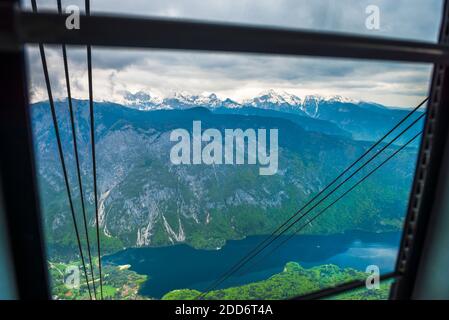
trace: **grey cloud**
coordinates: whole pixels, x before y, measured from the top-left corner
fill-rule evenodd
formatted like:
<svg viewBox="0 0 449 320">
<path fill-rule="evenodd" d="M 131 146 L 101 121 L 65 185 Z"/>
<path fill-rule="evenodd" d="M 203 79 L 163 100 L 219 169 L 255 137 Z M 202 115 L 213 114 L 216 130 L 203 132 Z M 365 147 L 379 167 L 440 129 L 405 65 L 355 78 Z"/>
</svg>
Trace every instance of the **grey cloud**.
<svg viewBox="0 0 449 320">
<path fill-rule="evenodd" d="M 338 59 L 323 59 L 299 57 L 282 57 L 262 55 L 179 52 L 159 50 L 130 50 L 106 49 L 93 47 L 93 60 L 96 97 L 106 99 L 121 91 L 142 89 L 166 92 L 177 90 L 222 92 L 229 95 L 242 88 L 260 86 L 261 90 L 268 87 L 289 88 L 304 88 L 308 90 L 326 90 L 330 92 L 347 92 L 355 95 L 360 94 L 373 99 L 388 99 L 394 103 L 401 103 L 400 95 L 425 95 L 428 85 L 430 70 L 429 65 L 357 61 Z M 92 0 L 92 11 L 196 19 L 206 19 L 216 21 L 271 25 L 329 31 L 340 31 L 387 37 L 399 37 L 431 41 L 435 41 L 439 26 L 439 16 L 442 0 L 395 0 L 339 0 L 284 0 L 275 2 L 271 0 L 229 0 L 225 1 L 183 0 L 136 0 L 127 2 L 116 0 Z M 84 47 L 69 47 L 68 52 L 72 86 L 79 95 L 87 96 L 86 51 Z M 54 95 L 66 95 L 60 46 L 46 48 Z M 35 50 L 29 50 L 32 89 L 35 97 L 46 97 L 39 56 Z M 381 10 L 381 30 L 375 32 L 366 30 L 364 26 L 365 15 L 364 10 L 368 4 L 377 4 Z M 43 0 L 39 2 L 40 8 L 56 8 L 54 0 Z M 82 8 L 84 1 L 66 0 L 62 5 L 77 4 Z"/>
</svg>

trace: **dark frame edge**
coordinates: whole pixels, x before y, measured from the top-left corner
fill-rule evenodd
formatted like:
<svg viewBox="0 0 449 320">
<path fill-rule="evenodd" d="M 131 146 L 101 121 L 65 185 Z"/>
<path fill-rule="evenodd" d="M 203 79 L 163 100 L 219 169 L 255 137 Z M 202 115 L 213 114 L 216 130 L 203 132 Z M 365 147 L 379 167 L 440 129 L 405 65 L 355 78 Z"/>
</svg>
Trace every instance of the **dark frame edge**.
<svg viewBox="0 0 449 320">
<path fill-rule="evenodd" d="M 323 289 L 318 291 L 295 297 L 294 297 L 289 300 L 316 300 L 325 298 L 329 298 L 346 292 L 354 290 L 361 289 L 366 285 L 366 280 L 358 280 L 350 282 L 341 284 L 336 286 Z M 391 273 L 384 274 L 379 277 L 380 281 L 394 280 L 398 278 L 397 274 L 393 272 Z"/>
<path fill-rule="evenodd" d="M 395 272 L 401 276 L 399 280 L 393 284 L 391 294 L 391 299 L 400 300 L 412 299 L 425 241 L 435 196 L 439 181 L 439 176 L 449 131 L 449 69 L 445 66 L 436 63 L 434 67 L 430 91 L 428 107 L 428 113 L 420 148 L 420 153 L 417 164 L 405 222 Z M 439 44 L 449 44 L 449 2 L 445 0 L 439 39 Z"/>
<path fill-rule="evenodd" d="M 175 50 L 187 50 L 211 52 L 224 52 L 302 56 L 397 61 L 408 62 L 449 64 L 449 46 L 434 43 L 373 37 L 342 33 L 330 33 L 282 28 L 175 19 L 166 19 L 150 17 L 130 17 L 107 15 L 80 15 L 80 30 L 68 30 L 65 26 L 65 16 L 50 12 L 31 13 L 27 11 L 15 10 L 16 31 L 18 36 L 18 43 L 35 43 L 97 46 L 123 48 L 145 48 Z M 16 42 L 2 44 L 6 48 L 14 47 Z M 3 38 L 9 38 L 0 33 Z"/>
<path fill-rule="evenodd" d="M 19 199 L 23 201 L 12 201 L 5 198 L 5 203 L 8 214 L 9 230 L 22 230 L 28 236 L 26 240 L 17 238 L 16 232 L 10 235 L 14 246 L 14 264 L 21 277 L 17 277 L 20 298 L 49 299 L 48 287 L 42 288 L 48 284 L 44 248 L 40 233 L 42 231 L 37 193 L 29 116 L 29 111 L 24 64 L 23 48 L 17 52 L 1 53 L 2 62 L 7 66 L 1 77 L 1 83 L 9 94 L 1 110 L 0 125 L 1 135 L 0 139 L 1 147 L 11 148 L 13 154 L 1 154 L 0 169 L 7 188 L 5 194 L 13 195 L 11 199 Z M 441 163 L 442 149 L 446 141 L 445 131 L 448 126 L 449 111 L 442 108 L 449 104 L 449 73 L 444 66 L 436 64 L 432 81 L 429 105 L 429 116 L 426 122 L 425 134 L 421 143 L 421 149 L 407 215 L 396 272 L 402 276 L 394 287 L 392 298 L 406 299 L 411 297 L 422 246 L 427 228 L 428 214 L 432 208 L 432 200 Z M 445 6 L 442 33 L 447 30 L 448 9 L 446 1 Z M 2 113 L 15 115 L 17 122 L 8 123 L 11 118 L 4 117 Z M 42 267 L 34 267 L 31 273 L 25 272 L 30 262 Z M 20 173 L 20 179 L 16 179 L 11 168 L 17 170 L 15 173 Z M 12 0 L 0 0 L 0 4 L 16 2 Z M 21 71 L 20 74 L 14 73 L 14 67 Z M 447 41 L 443 41 L 440 35 L 440 44 L 447 44 Z M 227 51 L 221 48 L 211 48 L 217 51 Z M 203 50 L 200 48 L 189 48 L 193 50 Z M 287 54 L 306 54 L 297 52 Z M 342 53 L 341 56 L 352 57 Z M 333 52 L 332 56 L 340 57 Z M 29 222 L 24 226 L 23 221 Z M 309 55 L 316 55 L 312 51 Z M 11 127 L 18 124 L 17 128 Z"/>
<path fill-rule="evenodd" d="M 42 235 L 42 226 L 35 171 L 35 167 L 29 109 L 25 57 L 23 46 L 18 52 L 0 52 L 0 62 L 2 69 L 0 76 L 0 85 L 5 93 L 0 108 L 0 149 L 8 152 L 0 152 L 0 169 L 4 195 L 3 197 L 10 245 L 12 254 L 15 281 L 18 293 L 18 298 L 26 300 L 46 300 L 50 298 L 48 287 L 48 275 L 45 251 Z M 14 23 L 13 15 L 15 0 L 0 0 L 2 6 L 1 15 L 2 25 Z M 5 9 L 8 5 L 11 9 L 10 13 Z M 12 30 L 14 25 L 9 25 Z"/>
</svg>

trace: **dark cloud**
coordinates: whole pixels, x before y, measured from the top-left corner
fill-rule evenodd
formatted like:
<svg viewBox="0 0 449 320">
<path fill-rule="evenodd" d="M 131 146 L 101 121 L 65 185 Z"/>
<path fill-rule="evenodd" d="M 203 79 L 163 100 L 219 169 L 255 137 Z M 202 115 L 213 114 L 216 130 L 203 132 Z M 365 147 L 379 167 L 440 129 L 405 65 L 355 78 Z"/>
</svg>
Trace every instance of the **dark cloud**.
<svg viewBox="0 0 449 320">
<path fill-rule="evenodd" d="M 282 57 L 262 55 L 207 53 L 155 50 L 123 50 L 93 48 L 94 79 L 96 97 L 100 99 L 113 99 L 123 91 L 154 90 L 164 94 L 173 91 L 184 90 L 197 92 L 212 91 L 237 98 L 269 87 L 292 90 L 344 94 L 391 104 L 406 105 L 412 102 L 414 98 L 426 94 L 431 69 L 429 65 L 358 61 L 339 59 L 324 59 L 297 57 Z M 92 12 L 120 13 L 153 16 L 211 20 L 215 21 L 270 25 L 318 30 L 349 32 L 371 36 L 396 37 L 429 41 L 435 41 L 437 37 L 442 0 L 369 0 L 283 0 L 279 1 L 265 0 L 166 0 L 135 0 L 131 1 L 107 0 L 92 1 Z M 87 97 L 86 50 L 82 47 L 69 47 L 69 63 L 74 93 L 80 96 Z M 52 85 L 56 96 L 65 96 L 65 82 L 63 73 L 60 47 L 47 47 L 48 62 L 52 77 Z M 39 55 L 33 47 L 29 52 L 32 89 L 35 98 L 46 98 Z M 381 29 L 376 32 L 365 29 L 365 9 L 370 3 L 380 7 Z M 39 2 L 40 8 L 55 10 L 55 0 L 43 0 Z M 82 8 L 84 1 L 66 0 L 62 5 L 77 4 Z"/>
</svg>

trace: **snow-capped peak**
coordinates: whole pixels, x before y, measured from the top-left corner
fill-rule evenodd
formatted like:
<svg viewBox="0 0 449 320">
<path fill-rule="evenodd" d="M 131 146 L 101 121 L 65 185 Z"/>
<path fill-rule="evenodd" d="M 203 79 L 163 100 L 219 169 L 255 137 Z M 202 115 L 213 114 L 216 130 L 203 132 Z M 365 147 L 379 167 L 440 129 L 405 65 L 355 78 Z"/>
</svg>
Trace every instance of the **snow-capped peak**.
<svg viewBox="0 0 449 320">
<path fill-rule="evenodd" d="M 220 106 L 222 102 L 215 93 L 207 94 L 194 95 L 184 92 L 177 92 L 172 95 L 164 100 L 165 103 L 180 103 L 184 105 L 198 106 L 211 107 L 211 108 Z"/>
<path fill-rule="evenodd" d="M 222 105 L 223 107 L 228 108 L 239 108 L 243 107 L 242 104 L 239 103 L 231 99 L 227 98 L 223 101 Z"/>
<path fill-rule="evenodd" d="M 222 101 L 222 100 L 219 99 L 216 94 L 212 93 L 208 95 L 204 94 L 196 97 L 195 101 L 195 104 L 203 106 L 217 107 L 217 106 L 221 105 Z"/>
<path fill-rule="evenodd" d="M 244 100 L 241 104 L 229 98 L 221 99 L 214 93 L 191 94 L 184 91 L 174 93 L 164 98 L 159 97 L 149 92 L 139 91 L 134 93 L 126 92 L 123 98 L 125 105 L 131 107 L 142 110 L 171 109 L 183 109 L 192 107 L 221 108 L 240 108 L 245 106 L 291 112 L 303 112 L 311 117 L 318 117 L 322 102 L 341 103 L 350 103 L 359 104 L 360 102 L 337 95 L 326 97 L 319 95 L 307 95 L 302 97 L 283 91 L 277 91 L 270 89 L 262 92 L 252 99 Z"/>
<path fill-rule="evenodd" d="M 295 95 L 287 93 L 288 92 L 283 92 L 282 91 L 281 96 L 285 102 L 291 105 L 299 105 L 302 103 L 302 99 L 299 97 Z"/>
<path fill-rule="evenodd" d="M 349 103 L 357 103 L 359 102 L 355 100 L 347 97 L 343 97 L 340 95 L 335 95 L 327 98 L 326 100 L 332 102 Z"/>
<path fill-rule="evenodd" d="M 149 110 L 156 109 L 160 107 L 163 101 L 163 99 L 149 92 L 139 91 L 135 93 L 130 93 L 132 92 L 126 91 L 123 97 L 123 103 L 125 106 L 132 107 L 143 110 Z"/>
<path fill-rule="evenodd" d="M 248 100 L 247 99 L 248 104 L 254 104 L 260 102 L 270 103 L 275 104 L 288 104 L 293 105 L 300 104 L 302 100 L 298 97 L 292 94 L 290 94 L 286 92 L 277 92 L 273 89 L 269 89 L 269 90 L 262 91 L 258 96 L 252 99 Z"/>
<path fill-rule="evenodd" d="M 192 95 L 184 91 L 180 92 L 175 92 L 170 98 L 170 96 L 166 98 L 170 99 L 175 99 L 181 102 L 186 103 L 192 103 L 196 100 L 198 96 L 196 95 Z"/>
</svg>

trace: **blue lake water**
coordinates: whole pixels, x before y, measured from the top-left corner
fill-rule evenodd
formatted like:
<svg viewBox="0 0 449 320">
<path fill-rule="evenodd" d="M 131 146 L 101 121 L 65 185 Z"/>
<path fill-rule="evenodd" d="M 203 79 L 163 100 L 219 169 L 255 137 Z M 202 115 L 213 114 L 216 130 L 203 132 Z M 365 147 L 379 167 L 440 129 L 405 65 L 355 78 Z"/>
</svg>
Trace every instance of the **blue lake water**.
<svg viewBox="0 0 449 320">
<path fill-rule="evenodd" d="M 224 288 L 266 279 L 272 275 L 281 271 L 287 262 L 294 261 L 305 267 L 310 267 L 325 264 L 334 264 L 340 267 L 349 267 L 364 271 L 368 265 L 377 265 L 382 273 L 391 272 L 394 268 L 398 248 L 400 240 L 400 233 L 372 233 L 350 232 L 340 235 L 318 236 L 297 235 L 277 250 L 273 251 L 271 255 L 265 255 L 273 249 L 270 247 L 242 268 L 234 275 L 221 284 L 218 288 Z M 156 298 L 160 298 L 166 293 L 172 290 L 186 288 L 204 290 L 258 244 L 267 236 L 252 236 L 241 240 L 228 241 L 224 247 L 219 250 L 199 250 L 186 245 L 180 245 L 150 248 L 130 248 L 103 258 L 105 263 L 122 264 L 131 264 L 131 269 L 140 274 L 148 274 L 149 280 L 141 287 L 141 294 Z"/>
</svg>

